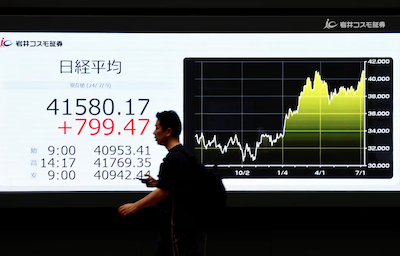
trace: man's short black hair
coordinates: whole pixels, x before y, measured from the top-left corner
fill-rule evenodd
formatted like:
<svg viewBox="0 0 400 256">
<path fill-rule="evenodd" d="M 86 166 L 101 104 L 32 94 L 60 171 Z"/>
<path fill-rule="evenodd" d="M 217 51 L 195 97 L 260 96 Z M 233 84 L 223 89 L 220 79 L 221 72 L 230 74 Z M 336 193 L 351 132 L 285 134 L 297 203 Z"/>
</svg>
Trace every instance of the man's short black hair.
<svg viewBox="0 0 400 256">
<path fill-rule="evenodd" d="M 180 134 L 182 129 L 182 125 L 179 117 L 175 111 L 169 110 L 171 111 L 167 111 L 159 112 L 156 115 L 159 121 L 159 123 L 163 130 L 164 132 L 167 128 L 171 128 L 173 137 L 178 138 Z"/>
</svg>

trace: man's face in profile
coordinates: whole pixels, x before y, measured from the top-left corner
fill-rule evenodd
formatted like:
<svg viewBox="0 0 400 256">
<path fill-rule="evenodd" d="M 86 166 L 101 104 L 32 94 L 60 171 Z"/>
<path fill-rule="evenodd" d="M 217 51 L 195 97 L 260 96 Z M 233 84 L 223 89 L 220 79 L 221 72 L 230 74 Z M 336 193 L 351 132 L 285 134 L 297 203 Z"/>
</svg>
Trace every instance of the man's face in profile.
<svg viewBox="0 0 400 256">
<path fill-rule="evenodd" d="M 167 130 L 164 131 L 162 126 L 160 124 L 159 120 L 157 120 L 156 125 L 155 131 L 152 133 L 155 135 L 155 139 L 159 145 L 165 145 L 165 143 L 167 139 Z"/>
</svg>

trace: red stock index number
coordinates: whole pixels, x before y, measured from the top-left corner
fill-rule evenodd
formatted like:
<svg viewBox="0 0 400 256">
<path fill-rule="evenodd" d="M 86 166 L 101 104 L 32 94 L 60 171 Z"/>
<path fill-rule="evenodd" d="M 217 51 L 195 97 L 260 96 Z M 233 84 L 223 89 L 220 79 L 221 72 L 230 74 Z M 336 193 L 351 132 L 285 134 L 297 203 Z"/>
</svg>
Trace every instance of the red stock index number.
<svg viewBox="0 0 400 256">
<path fill-rule="evenodd" d="M 106 135 L 111 135 L 114 131 L 114 126 L 115 128 L 114 121 L 111 119 L 106 119 L 101 122 L 97 119 L 90 119 L 89 121 L 86 119 L 77 119 L 75 120 L 81 122 L 81 126 L 77 134 L 80 135 L 85 126 L 87 122 L 89 127 L 93 132 L 89 134 L 92 135 L 98 135 L 101 129 L 108 131 L 103 134 Z M 130 135 L 134 135 L 134 132 L 136 129 L 134 125 L 134 119 L 131 119 L 125 126 L 123 130 L 126 131 L 130 131 Z M 138 119 L 138 121 L 140 121 L 145 122 L 145 123 L 140 133 L 142 136 L 149 122 L 149 119 Z M 122 132 L 118 132 L 119 136 Z"/>
<path fill-rule="evenodd" d="M 81 135 L 84 129 L 86 130 L 88 129 L 84 127 L 89 127 L 90 131 L 90 135 L 99 135 L 97 134 L 109 135 L 113 134 L 115 129 L 114 121 L 108 118 L 104 120 L 100 121 L 99 119 L 94 118 L 92 119 L 75 119 L 75 121 L 80 122 L 80 126 L 77 135 Z M 134 119 L 130 119 L 125 125 L 123 129 L 123 133 L 134 135 L 136 130 L 135 125 Z M 142 136 L 149 123 L 149 119 L 138 119 L 136 120 L 142 123 L 140 133 Z M 65 120 L 63 126 L 57 127 L 63 131 L 66 135 L 68 130 L 73 128 L 72 126 L 68 126 Z M 122 134 L 120 130 L 116 132 L 119 136 Z M 101 129 L 106 131 L 104 133 L 100 133 Z"/>
</svg>

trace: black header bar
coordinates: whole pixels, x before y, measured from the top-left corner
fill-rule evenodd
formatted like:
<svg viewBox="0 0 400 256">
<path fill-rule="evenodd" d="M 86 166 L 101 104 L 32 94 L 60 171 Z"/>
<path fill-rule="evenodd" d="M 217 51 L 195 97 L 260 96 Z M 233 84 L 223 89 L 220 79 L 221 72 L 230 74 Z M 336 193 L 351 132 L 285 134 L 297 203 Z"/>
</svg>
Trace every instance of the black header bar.
<svg viewBox="0 0 400 256">
<path fill-rule="evenodd" d="M 136 16 L 96 15 L 92 16 L 86 15 L 37 15 L 33 16 L 11 15 L 0 15 L 0 32 L 126 32 L 149 33 L 377 33 L 400 32 L 400 16 L 301 16 L 188 16 Z"/>
</svg>

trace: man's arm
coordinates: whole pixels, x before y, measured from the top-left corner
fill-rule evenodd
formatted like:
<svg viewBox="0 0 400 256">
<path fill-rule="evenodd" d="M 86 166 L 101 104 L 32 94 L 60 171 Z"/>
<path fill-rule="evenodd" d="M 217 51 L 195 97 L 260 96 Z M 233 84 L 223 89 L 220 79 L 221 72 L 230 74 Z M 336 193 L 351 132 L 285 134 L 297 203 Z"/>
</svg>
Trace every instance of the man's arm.
<svg viewBox="0 0 400 256">
<path fill-rule="evenodd" d="M 119 212 L 122 216 L 126 216 L 130 214 L 132 214 L 139 210 L 150 206 L 156 204 L 166 197 L 168 196 L 168 190 L 160 188 L 157 188 L 157 189 L 153 191 L 145 197 L 134 203 L 130 203 L 122 205 L 118 210 Z"/>
</svg>

